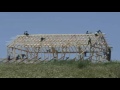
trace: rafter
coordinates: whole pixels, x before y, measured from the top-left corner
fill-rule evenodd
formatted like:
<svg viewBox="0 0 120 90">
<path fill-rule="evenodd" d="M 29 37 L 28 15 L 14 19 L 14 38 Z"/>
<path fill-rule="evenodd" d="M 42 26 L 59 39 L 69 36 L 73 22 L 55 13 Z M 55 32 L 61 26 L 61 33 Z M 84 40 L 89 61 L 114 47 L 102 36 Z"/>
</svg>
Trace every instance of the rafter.
<svg viewBox="0 0 120 90">
<path fill-rule="evenodd" d="M 57 56 L 57 58 L 60 59 L 65 58 L 66 54 L 68 54 L 68 56 L 73 55 L 69 53 L 75 53 L 77 55 L 84 55 L 85 52 L 89 53 L 88 59 L 95 59 L 96 57 L 100 57 L 100 56 L 105 58 L 105 56 L 98 53 L 104 53 L 104 51 L 108 52 L 108 47 L 109 47 L 107 42 L 104 36 L 105 34 L 101 33 L 103 34 L 98 34 L 97 38 L 95 35 L 96 34 L 33 34 L 28 36 L 22 35 L 15 36 L 17 37 L 9 43 L 7 47 L 7 55 L 16 58 L 16 55 L 18 54 L 22 54 L 22 51 L 23 52 L 27 54 L 25 55 L 29 58 L 27 59 L 38 59 L 38 56 L 42 56 L 40 57 L 45 59 L 44 60 L 50 59 L 55 57 L 56 54 Z M 90 37 L 91 39 L 91 45 L 88 45 L 88 41 Z M 44 38 L 45 38 L 42 42 L 41 40 L 42 36 Z M 16 50 L 20 51 L 21 53 L 16 53 Z M 76 58 L 76 56 L 72 56 L 70 57 Z M 58 55 L 59 57 L 61 53 L 61 57 L 58 58 Z M 47 51 L 50 50 L 49 52 Z"/>
</svg>

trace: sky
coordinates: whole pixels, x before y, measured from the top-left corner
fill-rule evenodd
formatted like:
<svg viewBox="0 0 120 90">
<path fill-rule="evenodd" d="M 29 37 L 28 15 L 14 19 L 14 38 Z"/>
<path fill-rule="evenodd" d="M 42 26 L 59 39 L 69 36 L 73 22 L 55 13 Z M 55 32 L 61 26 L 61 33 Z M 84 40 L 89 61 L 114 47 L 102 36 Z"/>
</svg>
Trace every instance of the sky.
<svg viewBox="0 0 120 90">
<path fill-rule="evenodd" d="M 106 39 L 109 45 L 113 47 L 112 52 L 112 60 L 120 60 L 120 53 L 119 55 L 120 47 L 120 12 L 0 12 L 0 58 L 5 58 L 7 55 L 7 50 L 6 45 L 8 41 L 9 41 L 16 36 L 24 33 L 24 31 L 28 31 L 30 35 L 31 34 L 82 34 L 86 33 L 86 31 L 92 32 L 96 32 L 97 30 L 101 30 L 102 32 L 106 34 Z"/>
</svg>

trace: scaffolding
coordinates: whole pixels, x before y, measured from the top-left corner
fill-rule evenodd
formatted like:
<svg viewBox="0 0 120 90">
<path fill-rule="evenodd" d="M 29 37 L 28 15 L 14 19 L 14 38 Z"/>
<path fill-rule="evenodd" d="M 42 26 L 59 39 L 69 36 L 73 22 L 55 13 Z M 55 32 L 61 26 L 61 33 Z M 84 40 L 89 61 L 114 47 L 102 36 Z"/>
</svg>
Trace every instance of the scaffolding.
<svg viewBox="0 0 120 90">
<path fill-rule="evenodd" d="M 105 38 L 105 34 L 101 33 L 98 33 L 97 37 L 94 33 L 92 34 L 32 34 L 28 36 L 24 35 L 17 35 L 15 39 L 10 42 L 7 46 L 7 57 L 8 57 L 14 60 L 22 59 L 23 60 L 60 60 L 91 60 L 91 61 L 95 60 L 99 61 L 100 60 L 106 60 L 110 61 L 111 55 L 110 47 L 108 45 Z"/>
</svg>

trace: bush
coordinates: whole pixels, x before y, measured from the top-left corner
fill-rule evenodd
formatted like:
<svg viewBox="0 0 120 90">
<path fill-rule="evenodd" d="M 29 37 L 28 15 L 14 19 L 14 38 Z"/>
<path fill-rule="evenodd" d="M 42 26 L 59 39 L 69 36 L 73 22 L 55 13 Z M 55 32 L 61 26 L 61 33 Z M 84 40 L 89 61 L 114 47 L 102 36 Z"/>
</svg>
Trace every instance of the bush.
<svg viewBox="0 0 120 90">
<path fill-rule="evenodd" d="M 84 61 L 80 61 L 78 64 L 78 68 L 80 68 L 80 69 L 85 67 L 89 65 L 90 63 L 90 61 L 86 60 L 82 60 Z"/>
</svg>

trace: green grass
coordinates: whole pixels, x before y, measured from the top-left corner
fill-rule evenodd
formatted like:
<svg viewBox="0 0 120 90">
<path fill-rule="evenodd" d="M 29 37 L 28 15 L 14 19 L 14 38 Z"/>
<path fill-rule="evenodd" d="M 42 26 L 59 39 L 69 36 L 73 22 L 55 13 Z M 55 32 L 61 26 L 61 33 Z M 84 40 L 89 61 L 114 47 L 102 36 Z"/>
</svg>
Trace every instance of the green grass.
<svg viewBox="0 0 120 90">
<path fill-rule="evenodd" d="M 88 61 L 51 61 L 47 62 L 43 62 L 35 64 L 27 64 L 21 63 L 23 64 L 7 63 L 1 63 L 0 66 L 0 78 L 120 78 L 120 62 L 115 62 L 99 63 L 92 63 Z"/>
</svg>

